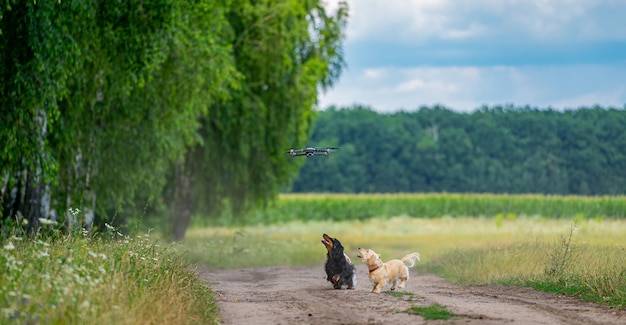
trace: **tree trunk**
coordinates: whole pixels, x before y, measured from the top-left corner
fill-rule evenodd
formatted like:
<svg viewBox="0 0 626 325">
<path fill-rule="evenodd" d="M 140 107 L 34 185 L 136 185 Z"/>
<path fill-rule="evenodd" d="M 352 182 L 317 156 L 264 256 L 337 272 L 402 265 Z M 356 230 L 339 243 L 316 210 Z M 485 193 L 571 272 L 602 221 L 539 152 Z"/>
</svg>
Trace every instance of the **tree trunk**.
<svg viewBox="0 0 626 325">
<path fill-rule="evenodd" d="M 42 190 L 42 183 L 34 172 L 27 172 L 26 182 L 25 186 L 24 203 L 21 209 L 24 217 L 28 222 L 26 230 L 29 236 L 35 236 L 40 226 L 39 218 L 43 218 L 41 212 Z"/>
<path fill-rule="evenodd" d="M 186 168 L 184 159 L 180 159 L 175 163 L 174 172 L 174 181 L 173 198 L 171 206 L 171 215 L 173 216 L 172 239 L 175 241 L 183 241 L 185 236 L 186 229 L 187 229 L 191 219 L 191 215 L 195 207 L 195 199 L 193 189 L 192 179 L 188 168 Z"/>
</svg>

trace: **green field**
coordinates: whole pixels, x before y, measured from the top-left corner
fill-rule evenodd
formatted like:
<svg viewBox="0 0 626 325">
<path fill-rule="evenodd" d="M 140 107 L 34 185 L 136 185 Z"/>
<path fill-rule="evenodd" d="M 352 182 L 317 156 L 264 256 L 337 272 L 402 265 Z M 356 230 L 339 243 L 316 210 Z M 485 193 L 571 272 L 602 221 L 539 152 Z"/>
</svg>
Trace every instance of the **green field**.
<svg viewBox="0 0 626 325">
<path fill-rule="evenodd" d="M 579 196 L 512 195 L 478 194 L 434 194 L 281 194 L 279 198 L 264 209 L 255 211 L 241 217 L 234 217 L 226 211 L 221 218 L 203 219 L 197 221 L 196 226 L 232 225 L 236 223 L 248 225 L 255 224 L 270 224 L 294 221 L 343 221 L 366 220 L 372 218 L 388 218 L 400 216 L 419 218 L 462 217 L 493 217 L 502 216 L 509 218 L 528 216 L 533 217 L 538 216 L 550 219 L 626 219 L 626 196 L 597 196 L 593 197 Z"/>
</svg>

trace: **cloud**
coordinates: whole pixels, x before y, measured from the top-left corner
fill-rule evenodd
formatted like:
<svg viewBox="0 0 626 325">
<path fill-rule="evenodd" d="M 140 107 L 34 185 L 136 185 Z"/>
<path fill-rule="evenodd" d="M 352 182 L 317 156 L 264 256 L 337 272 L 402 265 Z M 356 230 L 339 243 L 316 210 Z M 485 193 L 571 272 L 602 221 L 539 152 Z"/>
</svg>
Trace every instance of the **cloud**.
<svg viewBox="0 0 626 325">
<path fill-rule="evenodd" d="M 549 41 L 587 41 L 626 40 L 626 21 L 622 17 L 626 9 L 626 3 L 619 0 L 578 1 L 574 0 L 477 0 L 470 1 L 457 0 L 349 0 L 350 17 L 348 28 L 348 42 L 377 41 L 386 41 L 410 43 L 440 40 L 500 39 L 514 36 L 519 40 L 527 39 Z"/>
<path fill-rule="evenodd" d="M 381 112 L 389 112 L 401 109 L 412 110 L 424 105 L 440 104 L 458 111 L 471 111 L 483 105 L 501 105 L 512 104 L 519 106 L 551 107 L 557 109 L 599 105 L 604 106 L 623 107 L 626 102 L 626 85 L 621 81 L 626 73 L 626 64 L 611 66 L 589 65 L 551 66 L 534 66 L 448 67 L 382 68 L 350 74 L 340 81 L 336 88 L 320 97 L 320 107 L 324 108 L 330 105 L 342 106 L 351 106 L 355 104 L 370 106 Z"/>
<path fill-rule="evenodd" d="M 572 0 L 392 0 L 385 1 L 364 0 L 349 0 L 350 16 L 344 50 L 348 67 L 334 89 L 320 96 L 320 108 L 330 105 L 349 106 L 356 103 L 370 106 L 380 111 L 411 110 L 423 105 L 441 104 L 457 110 L 469 111 L 484 105 L 502 105 L 509 104 L 559 108 L 599 105 L 621 107 L 626 103 L 626 92 L 623 77 L 626 73 L 626 20 L 622 17 L 626 9 L 626 2 L 621 0 L 576 1 Z"/>
</svg>

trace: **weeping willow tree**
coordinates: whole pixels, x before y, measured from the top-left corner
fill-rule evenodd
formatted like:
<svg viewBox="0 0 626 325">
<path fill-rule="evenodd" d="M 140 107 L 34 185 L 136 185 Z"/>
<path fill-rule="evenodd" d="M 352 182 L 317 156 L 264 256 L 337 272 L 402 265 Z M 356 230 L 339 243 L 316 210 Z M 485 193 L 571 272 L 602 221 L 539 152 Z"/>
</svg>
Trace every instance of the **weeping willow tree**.
<svg viewBox="0 0 626 325">
<path fill-rule="evenodd" d="M 32 232 L 38 230 L 38 219 L 51 217 L 61 220 L 68 207 L 77 208 L 86 213 L 85 218 L 93 218 L 94 213 L 105 215 L 110 211 L 116 213 L 125 206 L 151 195 L 160 195 L 170 164 L 183 155 L 188 146 L 201 140 L 198 135 L 199 120 L 214 100 L 227 97 L 228 90 L 237 78 L 226 16 L 230 1 L 185 1 L 163 0 L 90 2 L 66 0 L 60 1 L 29 1 L 7 2 L 0 5 L 0 140 L 0 193 L 2 224 L 25 221 Z"/>
<path fill-rule="evenodd" d="M 79 208 L 84 219 L 122 214 L 127 207 L 145 204 L 148 198 L 157 198 L 167 189 L 165 204 L 174 217 L 173 238 L 182 239 L 192 214 L 209 216 L 227 206 L 240 213 L 271 199 L 296 171 L 298 165 L 288 163 L 281 151 L 302 144 L 309 134 L 318 92 L 332 86 L 343 66 L 341 49 L 348 9 L 344 3 L 330 16 L 319 1 L 251 0 L 193 0 L 95 1 L 66 0 L 61 1 L 9 1 L 0 5 L 0 183 L 1 219 L 4 231 L 10 223 L 26 221 L 32 234 L 39 228 L 38 219 L 49 218 L 73 222 L 75 216 L 64 213 L 70 208 Z"/>
<path fill-rule="evenodd" d="M 266 0 L 262 1 L 234 0 L 226 16 L 232 32 L 233 55 L 235 66 L 242 79 L 231 89 L 229 99 L 213 104 L 199 121 L 202 142 L 192 147 L 173 169 L 170 209 L 174 218 L 172 233 L 174 240 L 182 240 L 192 215 L 208 217 L 215 215 L 225 208 L 231 209 L 235 216 L 273 199 L 278 191 L 297 171 L 298 165 L 285 158 L 284 149 L 303 144 L 308 137 L 316 106 L 318 92 L 331 87 L 338 77 L 344 65 L 342 47 L 348 11 L 347 4 L 341 3 L 335 13 L 328 13 L 320 1 Z"/>
</svg>

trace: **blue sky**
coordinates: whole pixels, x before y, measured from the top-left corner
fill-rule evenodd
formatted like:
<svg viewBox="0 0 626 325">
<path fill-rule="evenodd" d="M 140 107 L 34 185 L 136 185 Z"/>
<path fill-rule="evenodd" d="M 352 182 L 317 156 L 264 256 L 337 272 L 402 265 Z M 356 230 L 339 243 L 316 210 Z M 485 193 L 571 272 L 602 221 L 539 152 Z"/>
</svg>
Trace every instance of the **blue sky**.
<svg viewBox="0 0 626 325">
<path fill-rule="evenodd" d="M 344 49 L 347 67 L 334 88 L 321 95 L 319 106 L 323 109 L 331 105 L 343 107 L 357 104 L 371 107 L 379 112 L 410 111 L 425 105 L 440 104 L 457 111 L 472 111 L 483 105 L 514 105 L 561 109 L 597 105 L 623 108 L 626 101 L 626 0 L 372 0 L 348 0 L 350 15 Z M 337 0 L 326 0 L 330 10 L 336 7 Z"/>
</svg>

